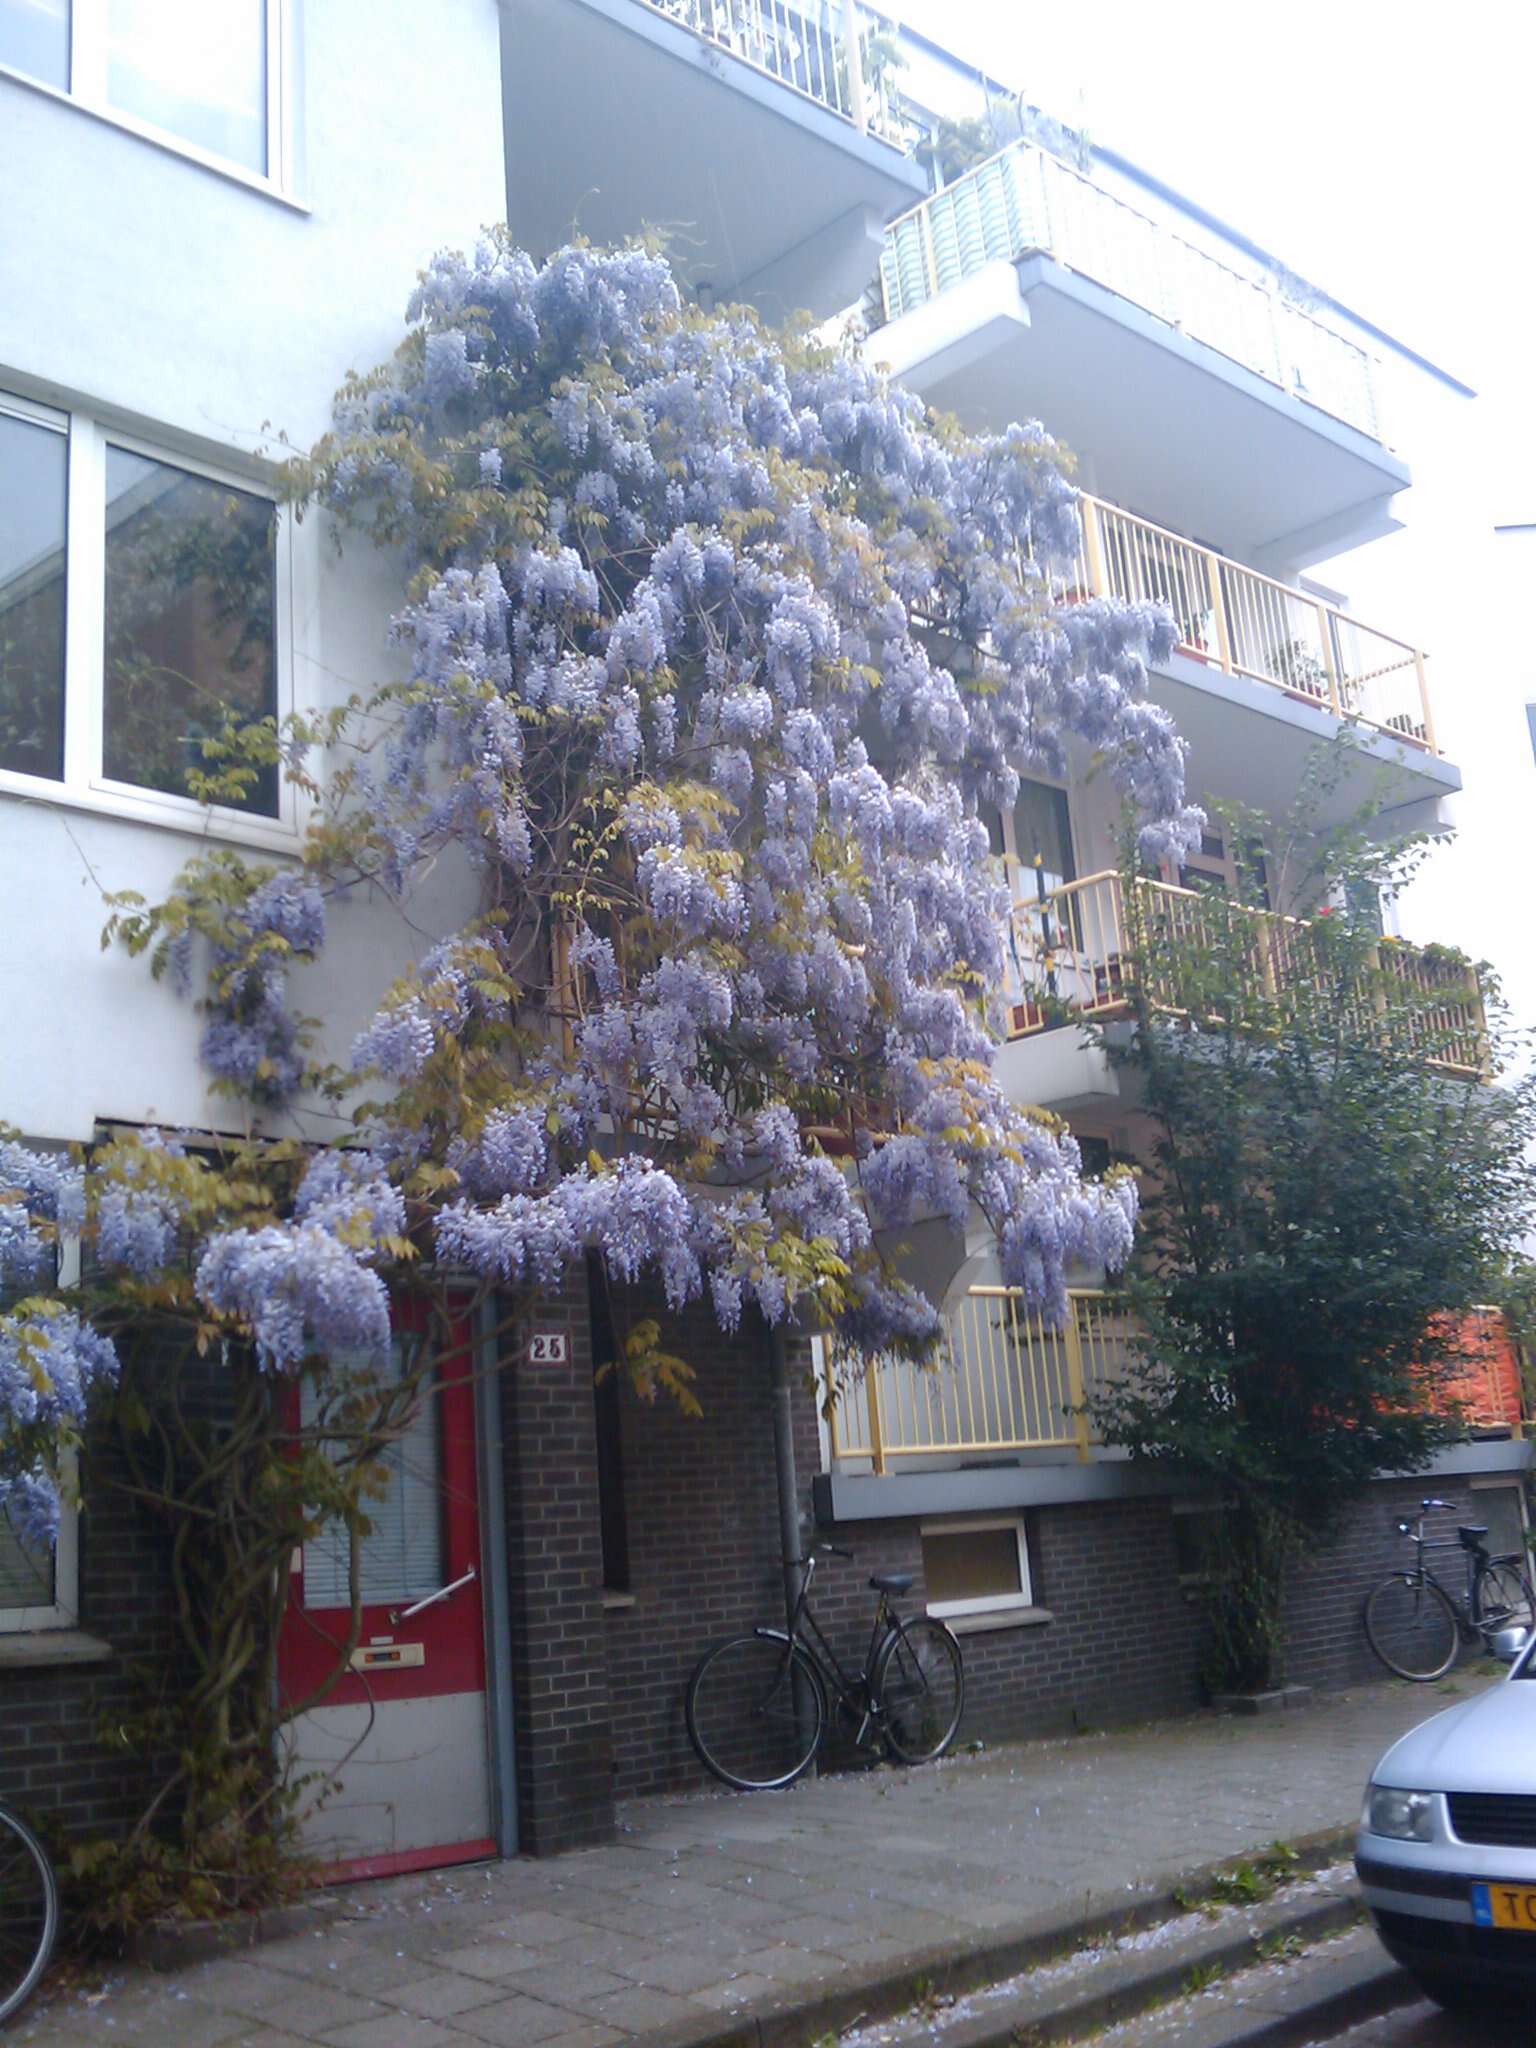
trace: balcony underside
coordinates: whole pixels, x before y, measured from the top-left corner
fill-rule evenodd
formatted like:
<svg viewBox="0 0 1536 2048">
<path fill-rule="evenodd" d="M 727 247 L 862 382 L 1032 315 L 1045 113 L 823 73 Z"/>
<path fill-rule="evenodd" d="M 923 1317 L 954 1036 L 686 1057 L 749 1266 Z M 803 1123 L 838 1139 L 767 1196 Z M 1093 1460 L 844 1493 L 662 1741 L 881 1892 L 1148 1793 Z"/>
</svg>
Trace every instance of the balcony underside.
<svg viewBox="0 0 1536 2048">
<path fill-rule="evenodd" d="M 871 336 L 866 352 L 936 405 L 953 411 L 970 427 L 1000 429 L 1016 419 L 1038 418 L 1083 459 L 1086 480 L 1100 493 L 1262 567 L 1293 571 L 1396 528 L 1389 500 L 1411 481 L 1407 467 L 1380 444 L 1085 277 L 1039 254 L 995 261 Z"/>
<path fill-rule="evenodd" d="M 1177 651 L 1151 675 L 1150 695 L 1170 713 L 1189 748 L 1186 782 L 1192 799 L 1203 801 L 1214 795 L 1241 802 L 1278 820 L 1290 814 L 1308 757 L 1338 734 L 1342 723 L 1325 705 L 1249 676 L 1230 674 L 1188 652 Z M 1450 761 L 1363 724 L 1353 727 L 1358 747 L 1350 770 L 1332 791 L 1320 824 L 1343 822 L 1368 801 L 1385 775 L 1383 827 L 1394 832 L 1433 829 L 1441 822 L 1439 806 L 1462 787 L 1461 773 Z"/>
<path fill-rule="evenodd" d="M 648 226 L 668 233 L 670 258 L 689 286 L 708 281 L 720 300 L 745 296 L 775 319 L 804 307 L 823 317 L 856 300 L 877 269 L 882 223 L 925 190 L 924 174 L 893 146 L 636 0 L 522 0 L 503 16 L 503 90 L 508 162 L 508 217 L 518 238 L 542 255 L 579 232 L 597 243 L 620 241 Z"/>
</svg>

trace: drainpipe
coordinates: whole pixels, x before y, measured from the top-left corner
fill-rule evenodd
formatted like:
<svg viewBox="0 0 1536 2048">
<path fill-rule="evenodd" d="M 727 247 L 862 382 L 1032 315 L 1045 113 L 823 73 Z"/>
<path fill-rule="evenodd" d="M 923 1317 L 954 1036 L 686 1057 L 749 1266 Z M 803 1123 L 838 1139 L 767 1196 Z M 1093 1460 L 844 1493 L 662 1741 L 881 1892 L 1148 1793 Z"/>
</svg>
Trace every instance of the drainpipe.
<svg viewBox="0 0 1536 2048">
<path fill-rule="evenodd" d="M 803 1561 L 800 1509 L 793 1434 L 792 1396 L 783 1326 L 770 1324 L 767 1335 L 772 1401 L 774 1446 L 786 1617 L 788 1626 L 799 1596 Z"/>
<path fill-rule="evenodd" d="M 494 1298 L 481 1303 L 475 1350 L 474 1396 L 486 1643 L 487 1710 L 493 1829 L 500 1857 L 516 1856 L 519 1846 L 513 1715 L 510 1611 L 503 1469 L 503 1409 L 496 1332 L 498 1313 Z"/>
</svg>

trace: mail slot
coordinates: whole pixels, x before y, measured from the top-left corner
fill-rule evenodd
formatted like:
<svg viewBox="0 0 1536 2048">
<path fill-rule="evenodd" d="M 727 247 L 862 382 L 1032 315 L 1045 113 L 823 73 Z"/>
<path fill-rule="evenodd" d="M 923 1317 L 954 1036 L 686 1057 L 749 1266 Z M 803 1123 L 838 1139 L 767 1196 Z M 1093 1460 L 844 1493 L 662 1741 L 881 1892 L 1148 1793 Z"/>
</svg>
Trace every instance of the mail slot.
<svg viewBox="0 0 1536 2048">
<path fill-rule="evenodd" d="M 352 1651 L 349 1663 L 353 1670 L 394 1669 L 423 1666 L 425 1662 L 424 1646 L 420 1641 L 411 1643 L 359 1646 Z"/>
</svg>

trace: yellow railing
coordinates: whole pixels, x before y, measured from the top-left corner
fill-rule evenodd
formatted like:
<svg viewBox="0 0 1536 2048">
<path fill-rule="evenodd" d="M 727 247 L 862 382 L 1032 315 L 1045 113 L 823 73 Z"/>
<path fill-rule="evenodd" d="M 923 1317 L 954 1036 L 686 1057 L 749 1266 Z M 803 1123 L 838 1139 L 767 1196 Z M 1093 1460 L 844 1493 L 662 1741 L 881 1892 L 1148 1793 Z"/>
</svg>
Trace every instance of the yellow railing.
<svg viewBox="0 0 1536 2048">
<path fill-rule="evenodd" d="M 949 1317 L 941 1362 L 929 1371 L 898 1360 L 872 1365 L 858 1382 L 839 1387 L 829 1364 L 826 1390 L 832 1453 L 838 1459 L 868 1459 L 874 1472 L 885 1472 L 892 1460 L 960 1452 L 983 1453 L 1068 1447 L 1085 1460 L 1097 1439 L 1083 1404 L 1122 1375 L 1131 1353 L 1135 1326 L 1110 1296 L 1098 1290 L 1074 1290 L 1069 1297 L 1069 1316 L 1059 1331 L 1027 1308 L 1019 1291 L 996 1286 L 971 1288 Z"/>
<path fill-rule="evenodd" d="M 1412 746 L 1436 751 L 1423 654 L 1412 644 L 1369 626 L 1333 605 L 1243 566 L 1097 498 L 1079 499 L 1084 545 L 1074 569 L 1057 578 L 1058 594 L 1067 599 L 1083 594 L 1162 603 L 1173 613 L 1180 651 L 1227 673 L 1242 675 L 1388 733 Z"/>
<path fill-rule="evenodd" d="M 1013 905 L 1004 967 L 1011 1036 L 1029 1035 L 1070 1013 L 1092 1016 L 1124 1012 L 1137 971 L 1152 1004 L 1179 1009 L 1179 994 L 1157 962 L 1135 960 L 1135 934 L 1138 929 L 1165 943 L 1191 942 L 1244 950 L 1244 965 L 1255 990 L 1273 994 L 1314 980 L 1319 970 L 1311 923 L 1217 901 L 1203 893 L 1144 878 L 1136 880 L 1138 918 L 1128 920 L 1124 879 L 1110 869 Z M 1486 1020 L 1476 973 L 1457 957 L 1383 937 L 1370 962 L 1384 987 L 1362 986 L 1354 997 L 1361 1023 L 1380 1012 L 1383 1042 L 1456 1072 L 1481 1073 L 1487 1065 Z M 1388 1005 L 1383 998 L 1394 985 L 1419 1001 Z"/>
<path fill-rule="evenodd" d="M 941 294 L 992 261 L 1041 251 L 1297 397 L 1383 443 L 1372 359 L 1356 342 L 1287 299 L 1270 278 L 1244 274 L 1029 141 L 1016 141 L 889 225 L 880 267 L 886 319 L 894 319 Z"/>
</svg>

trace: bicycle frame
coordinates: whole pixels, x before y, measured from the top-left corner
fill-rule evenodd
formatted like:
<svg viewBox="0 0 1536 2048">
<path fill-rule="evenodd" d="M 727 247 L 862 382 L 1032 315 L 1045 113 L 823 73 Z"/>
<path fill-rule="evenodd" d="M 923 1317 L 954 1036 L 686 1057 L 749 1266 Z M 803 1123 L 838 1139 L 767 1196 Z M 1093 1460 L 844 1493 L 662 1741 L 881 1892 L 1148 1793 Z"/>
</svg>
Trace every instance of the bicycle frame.
<svg viewBox="0 0 1536 2048">
<path fill-rule="evenodd" d="M 791 1616 L 786 1639 L 791 1648 L 800 1647 L 818 1667 L 834 1704 L 859 1720 L 854 1742 L 863 1745 L 871 1725 L 881 1718 L 870 1694 L 870 1682 L 879 1650 L 896 1625 L 895 1612 L 885 1591 L 879 1594 L 862 1671 L 855 1676 L 848 1674 L 809 1606 L 810 1585 L 817 1565 L 814 1553 L 806 1559 L 801 1589 Z M 761 1635 L 775 1632 L 758 1630 Z"/>
<path fill-rule="evenodd" d="M 1449 1503 L 1426 1503 L 1415 1521 L 1400 1519 L 1397 1525 L 1402 1533 L 1412 1535 L 1416 1552 L 1416 1560 L 1410 1576 L 1423 1583 L 1435 1586 L 1449 1601 L 1460 1628 L 1468 1635 L 1481 1631 L 1478 1594 L 1481 1582 L 1496 1564 L 1518 1560 L 1494 1558 L 1482 1542 L 1468 1546 L 1459 1539 L 1430 1539 L 1424 1533 L 1425 1520 L 1431 1507 L 1449 1508 Z M 1426 1561 L 1426 1554 L 1432 1552 L 1461 1552 L 1465 1560 L 1465 1580 L 1463 1594 L 1443 1584 Z"/>
</svg>

